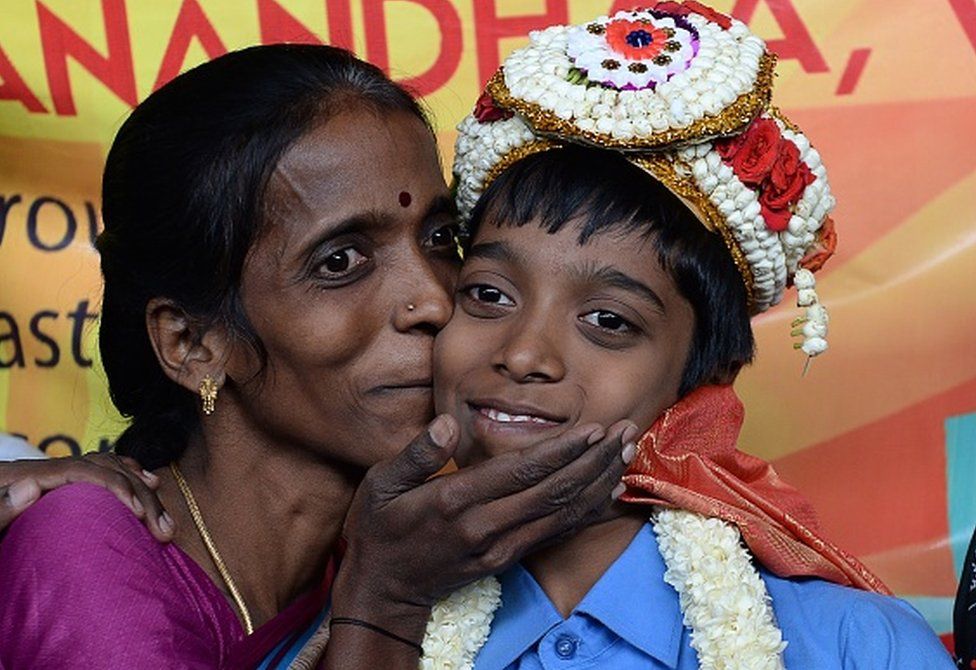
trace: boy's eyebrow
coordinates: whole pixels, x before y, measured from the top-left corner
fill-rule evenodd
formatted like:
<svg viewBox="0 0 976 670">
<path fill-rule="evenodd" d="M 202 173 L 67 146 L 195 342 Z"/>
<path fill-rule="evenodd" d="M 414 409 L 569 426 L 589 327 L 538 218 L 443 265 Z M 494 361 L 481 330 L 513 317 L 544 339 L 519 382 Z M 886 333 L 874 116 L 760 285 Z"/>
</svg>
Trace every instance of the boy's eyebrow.
<svg viewBox="0 0 976 670">
<path fill-rule="evenodd" d="M 595 279 L 609 286 L 621 289 L 634 294 L 654 304 L 665 315 L 666 309 L 663 301 L 656 292 L 644 283 L 624 273 L 609 266 L 603 266 L 595 269 L 591 266 L 580 269 L 577 274 L 591 281 Z"/>
<path fill-rule="evenodd" d="M 520 256 L 510 245 L 503 241 L 496 242 L 486 242 L 476 244 L 469 249 L 465 255 L 465 259 L 476 258 L 480 258 L 513 264 L 517 264 L 520 260 Z"/>
</svg>

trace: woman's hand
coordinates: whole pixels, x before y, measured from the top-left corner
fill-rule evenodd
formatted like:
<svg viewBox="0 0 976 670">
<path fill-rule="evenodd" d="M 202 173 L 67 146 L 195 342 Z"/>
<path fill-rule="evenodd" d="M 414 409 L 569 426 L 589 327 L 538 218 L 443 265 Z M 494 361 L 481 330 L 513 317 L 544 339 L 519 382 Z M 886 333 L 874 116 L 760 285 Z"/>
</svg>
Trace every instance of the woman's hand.
<svg viewBox="0 0 976 670">
<path fill-rule="evenodd" d="M 533 549 L 586 525 L 605 511 L 625 469 L 624 447 L 637 437 L 637 428 L 630 422 L 619 422 L 606 431 L 596 425 L 580 426 L 563 435 L 517 452 L 510 452 L 456 472 L 429 479 L 449 461 L 458 442 L 458 428 L 453 417 L 442 415 L 398 456 L 372 467 L 359 487 L 348 514 L 344 535 L 348 544 L 332 593 L 332 615 L 364 620 L 410 640 L 421 641 L 431 606 L 438 598 L 475 579 L 502 571 Z M 629 447 L 625 456 L 633 458 L 634 448 Z"/>
<path fill-rule="evenodd" d="M 156 476 L 142 469 L 135 460 L 110 453 L 100 453 L 76 457 L 41 460 L 24 460 L 0 463 L 0 530 L 4 529 L 15 518 L 38 499 L 45 492 L 73 482 L 89 482 L 109 490 L 138 517 L 143 520 L 157 541 L 166 542 L 172 540 L 174 525 L 154 492 L 160 482 Z"/>
</svg>

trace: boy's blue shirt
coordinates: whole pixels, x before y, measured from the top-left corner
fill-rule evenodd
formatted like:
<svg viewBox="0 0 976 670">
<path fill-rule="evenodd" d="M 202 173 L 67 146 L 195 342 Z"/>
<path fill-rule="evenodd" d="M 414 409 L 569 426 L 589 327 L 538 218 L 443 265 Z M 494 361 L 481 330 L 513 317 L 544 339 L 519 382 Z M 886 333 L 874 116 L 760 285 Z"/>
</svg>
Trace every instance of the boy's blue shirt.
<svg viewBox="0 0 976 670">
<path fill-rule="evenodd" d="M 650 524 L 645 524 L 624 551 L 564 621 L 533 577 L 519 564 L 502 575 L 502 605 L 495 615 L 489 638 L 476 659 L 474 670 L 573 670 L 585 668 L 698 670 L 697 656 L 690 645 L 690 631 L 683 626 L 677 592 L 663 580 L 665 565 Z M 786 669 L 948 669 L 955 668 L 943 645 L 919 614 L 904 601 L 812 579 L 796 580 L 783 579 L 759 569 L 772 600 L 777 621 L 788 644 L 784 656 Z"/>
</svg>

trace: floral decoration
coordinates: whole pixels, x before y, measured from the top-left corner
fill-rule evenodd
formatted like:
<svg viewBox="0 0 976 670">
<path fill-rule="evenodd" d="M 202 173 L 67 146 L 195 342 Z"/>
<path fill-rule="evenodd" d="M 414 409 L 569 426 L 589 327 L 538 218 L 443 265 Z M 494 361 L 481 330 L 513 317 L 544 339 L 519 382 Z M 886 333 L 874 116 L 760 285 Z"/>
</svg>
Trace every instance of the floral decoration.
<svg viewBox="0 0 976 670">
<path fill-rule="evenodd" d="M 567 54 L 574 67 L 586 76 L 588 81 L 619 90 L 653 89 L 676 74 L 687 70 L 698 51 L 700 42 L 697 30 L 683 17 L 656 11 L 641 10 L 620 13 L 604 21 L 599 19 L 587 25 L 570 30 L 567 40 Z"/>
<path fill-rule="evenodd" d="M 829 215 L 835 204 L 819 154 L 804 135 L 769 104 L 767 95 L 772 73 L 763 42 L 738 21 L 692 2 L 656 4 L 653 9 L 621 12 L 578 26 L 556 26 L 531 34 L 529 46 L 513 53 L 488 85 L 474 113 L 459 124 L 454 167 L 458 208 L 463 219 L 469 216 L 481 194 L 499 172 L 530 153 L 569 142 L 616 149 L 672 189 L 687 182 L 697 211 L 709 228 L 721 232 L 747 285 L 752 313 L 761 313 L 781 301 L 788 286 L 797 286 L 798 306 L 806 310 L 792 332 L 803 340 L 795 345 L 810 357 L 826 351 L 827 315 L 817 296 L 813 275 L 833 253 L 836 237 Z M 638 88 L 668 68 L 661 65 L 654 75 L 629 70 L 609 83 L 594 81 L 590 61 L 611 51 L 617 61 L 644 64 L 669 51 L 666 46 L 684 30 L 691 55 L 686 71 L 664 75 L 664 82 Z M 675 179 L 669 180 L 652 167 L 664 163 Z M 769 69 L 756 74 L 758 62 L 769 63 Z"/>
<path fill-rule="evenodd" d="M 454 592 L 433 607 L 422 644 L 423 654 L 420 665 L 421 670 L 469 670 L 473 667 L 475 657 L 487 639 L 494 613 L 501 603 L 501 585 L 495 577 L 490 576 L 474 582 Z"/>
<path fill-rule="evenodd" d="M 678 591 L 685 624 L 691 631 L 691 645 L 696 650 L 701 670 L 783 670 L 782 653 L 786 646 L 775 620 L 770 597 L 735 526 L 715 518 L 707 518 L 681 509 L 662 509 L 656 515 L 654 527 L 666 566 L 664 580 Z"/>
<path fill-rule="evenodd" d="M 732 28 L 732 19 L 727 15 L 721 13 L 707 6 L 692 0 L 686 0 L 683 2 L 659 2 L 654 6 L 654 10 L 666 12 L 676 15 L 683 16 L 693 12 L 702 16 L 726 30 Z"/>
<path fill-rule="evenodd" d="M 779 232 L 787 229 L 792 214 L 791 207 L 795 206 L 804 189 L 815 179 L 810 169 L 801 159 L 798 147 L 783 137 L 775 121 L 766 117 L 760 117 L 753 122 L 742 135 L 717 141 L 715 147 L 725 163 L 731 166 L 736 176 L 745 184 L 759 189 L 761 194 L 759 198 L 761 209 L 767 228 Z"/>
<path fill-rule="evenodd" d="M 513 113 L 497 106 L 494 100 L 488 92 L 483 92 L 477 101 L 472 115 L 481 123 L 489 123 L 495 121 L 507 119 L 512 117 Z"/>
</svg>

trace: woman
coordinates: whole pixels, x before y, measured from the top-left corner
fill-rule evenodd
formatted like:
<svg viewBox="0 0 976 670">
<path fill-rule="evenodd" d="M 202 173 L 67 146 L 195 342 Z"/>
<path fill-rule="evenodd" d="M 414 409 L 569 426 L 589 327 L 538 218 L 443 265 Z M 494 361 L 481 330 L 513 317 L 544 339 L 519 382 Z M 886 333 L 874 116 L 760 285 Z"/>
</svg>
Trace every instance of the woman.
<svg viewBox="0 0 976 670">
<path fill-rule="evenodd" d="M 622 446 L 636 435 L 633 425 L 586 426 L 501 460 L 426 483 L 449 459 L 458 438 L 455 421 L 441 416 L 425 428 L 432 413 L 430 357 L 433 336 L 449 319 L 457 267 L 453 207 L 440 171 L 432 133 L 416 103 L 372 66 L 334 48 L 278 45 L 235 52 L 183 74 L 144 101 L 123 124 L 107 158 L 103 187 L 104 232 L 98 240 L 105 282 L 100 345 L 114 403 L 133 422 L 118 440 L 118 452 L 134 458 L 159 478 L 158 494 L 175 522 L 174 544 L 161 546 L 109 492 L 77 483 L 45 496 L 13 522 L 0 549 L 0 663 L 4 666 L 250 667 L 268 661 L 330 603 L 335 627 L 326 667 L 415 667 L 430 605 L 441 593 L 512 563 L 524 550 L 578 525 L 603 508 L 623 470 Z M 345 521 L 346 546 L 338 572 L 333 558 Z"/>
</svg>

